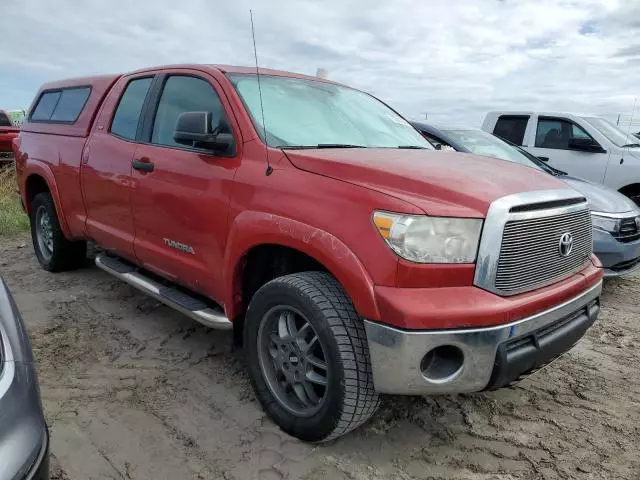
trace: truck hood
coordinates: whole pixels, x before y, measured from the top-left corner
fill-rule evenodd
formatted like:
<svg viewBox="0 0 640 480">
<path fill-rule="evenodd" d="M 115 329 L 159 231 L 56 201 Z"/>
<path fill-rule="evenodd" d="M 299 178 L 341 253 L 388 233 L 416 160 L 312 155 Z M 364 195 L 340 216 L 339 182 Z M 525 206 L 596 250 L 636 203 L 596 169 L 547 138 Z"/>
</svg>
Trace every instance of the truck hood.
<svg viewBox="0 0 640 480">
<path fill-rule="evenodd" d="M 430 215 L 439 216 L 485 217 L 491 202 L 506 195 L 525 191 L 566 188 L 566 184 L 543 172 L 511 162 L 463 153 L 422 150 L 355 148 L 341 149 L 283 150 L 295 167 L 303 170 L 344 181 L 393 196 L 408 202 Z"/>
<path fill-rule="evenodd" d="M 589 206 L 592 211 L 608 213 L 620 213 L 638 210 L 636 204 L 627 197 L 611 188 L 582 179 L 570 176 L 562 176 L 561 179 L 571 186 L 570 187 L 579 192 L 588 200 Z"/>
</svg>

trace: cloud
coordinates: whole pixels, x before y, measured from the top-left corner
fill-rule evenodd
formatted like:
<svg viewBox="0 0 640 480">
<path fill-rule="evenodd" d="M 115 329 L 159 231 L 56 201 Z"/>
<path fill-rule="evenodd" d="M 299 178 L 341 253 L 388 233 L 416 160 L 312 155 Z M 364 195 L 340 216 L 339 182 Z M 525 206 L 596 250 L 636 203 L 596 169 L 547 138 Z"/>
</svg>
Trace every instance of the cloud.
<svg viewBox="0 0 640 480">
<path fill-rule="evenodd" d="M 3 46 L 0 52 L 0 107 L 27 107 L 40 84 L 50 80 L 73 76 L 126 71 L 157 64 L 192 62 L 250 65 L 254 64 L 248 8 L 253 8 L 260 65 L 311 74 L 319 67 L 327 68 L 332 79 L 369 91 L 411 118 L 423 118 L 426 112 L 435 121 L 478 126 L 487 110 L 501 109 L 568 110 L 602 114 L 615 119 L 618 112 L 631 112 L 634 96 L 640 96 L 640 4 L 603 0 L 455 0 L 440 2 L 353 0 L 272 0 L 268 2 L 201 0 L 76 1 L 20 0 L 4 5 L 0 26 L 3 32 Z"/>
</svg>

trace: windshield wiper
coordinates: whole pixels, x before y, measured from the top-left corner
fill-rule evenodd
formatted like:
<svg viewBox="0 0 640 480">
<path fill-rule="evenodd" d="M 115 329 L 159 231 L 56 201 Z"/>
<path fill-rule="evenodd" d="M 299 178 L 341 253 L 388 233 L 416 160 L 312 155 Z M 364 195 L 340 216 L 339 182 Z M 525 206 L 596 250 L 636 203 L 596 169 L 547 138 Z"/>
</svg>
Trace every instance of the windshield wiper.
<svg viewBox="0 0 640 480">
<path fill-rule="evenodd" d="M 622 146 L 622 148 L 631 147 L 640 147 L 640 143 L 630 143 Z"/>
<path fill-rule="evenodd" d="M 426 149 L 428 148 L 416 145 L 401 145 L 395 148 L 402 149 Z"/>
<path fill-rule="evenodd" d="M 319 144 L 315 147 L 318 148 L 366 148 L 368 147 L 362 145 L 348 144 L 328 143 L 326 144 Z"/>
<path fill-rule="evenodd" d="M 337 144 L 326 143 L 328 144 L 308 145 L 283 145 L 278 148 L 285 149 L 319 149 L 340 148 L 368 148 L 362 145 L 346 144 Z"/>
</svg>

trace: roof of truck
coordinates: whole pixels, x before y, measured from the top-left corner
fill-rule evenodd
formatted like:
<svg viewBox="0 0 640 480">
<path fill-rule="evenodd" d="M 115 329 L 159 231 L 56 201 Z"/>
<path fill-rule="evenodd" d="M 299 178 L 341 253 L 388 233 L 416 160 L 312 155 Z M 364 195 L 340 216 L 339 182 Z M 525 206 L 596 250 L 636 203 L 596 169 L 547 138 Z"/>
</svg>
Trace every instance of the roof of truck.
<svg viewBox="0 0 640 480">
<path fill-rule="evenodd" d="M 120 74 L 112 74 L 110 75 L 104 75 L 80 77 L 58 80 L 46 83 L 41 87 L 40 91 L 47 90 L 54 90 L 58 88 L 64 88 L 80 86 L 95 86 L 100 87 L 105 85 L 109 86 L 122 75 Z"/>
<path fill-rule="evenodd" d="M 256 68 L 225 65 L 199 64 L 174 64 L 149 67 L 126 73 L 80 77 L 53 81 L 42 85 L 30 108 L 23 131 L 30 132 L 52 134 L 60 134 L 72 136 L 88 136 L 92 122 L 102 101 L 112 86 L 121 78 L 125 76 L 148 73 L 149 74 L 160 73 L 164 71 L 191 70 L 221 74 L 233 73 L 242 74 L 256 74 Z M 30 115 L 36 103 L 40 98 L 43 92 L 48 91 L 76 87 L 91 87 L 89 97 L 78 119 L 72 124 L 44 122 L 35 122 L 31 120 Z M 311 80 L 341 85 L 336 82 L 317 77 L 278 70 L 261 68 L 257 71 L 262 75 L 269 76 L 278 76 Z"/>
<path fill-rule="evenodd" d="M 520 110 L 515 111 L 494 111 L 488 112 L 487 116 L 492 115 L 531 115 L 535 114 L 539 116 L 552 117 L 565 117 L 569 118 L 574 117 L 579 117 L 581 118 L 594 116 L 594 115 L 577 112 L 570 112 L 548 111 L 521 110 Z"/>
<path fill-rule="evenodd" d="M 125 74 L 134 74 L 148 72 L 177 69 L 190 69 L 204 71 L 211 70 L 215 70 L 224 74 L 228 73 L 235 74 L 256 74 L 256 67 L 238 66 L 219 64 L 171 64 L 143 68 Z M 328 83 L 341 84 L 338 82 L 310 75 L 306 75 L 288 71 L 265 68 L 258 68 L 259 74 L 267 76 L 279 76 L 304 79 L 319 81 Z"/>
</svg>

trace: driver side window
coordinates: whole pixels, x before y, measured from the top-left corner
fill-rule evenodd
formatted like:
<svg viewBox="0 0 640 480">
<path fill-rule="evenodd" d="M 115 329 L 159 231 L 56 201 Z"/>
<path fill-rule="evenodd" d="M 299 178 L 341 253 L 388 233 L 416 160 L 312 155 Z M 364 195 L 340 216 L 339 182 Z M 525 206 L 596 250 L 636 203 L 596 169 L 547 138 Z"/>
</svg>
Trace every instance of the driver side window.
<svg viewBox="0 0 640 480">
<path fill-rule="evenodd" d="M 592 137 L 579 126 L 571 122 L 565 120 L 557 119 L 540 118 L 538 121 L 535 143 L 535 147 L 542 148 L 569 150 L 569 144 L 571 139 L 592 139 Z"/>
<path fill-rule="evenodd" d="M 161 145 L 183 148 L 186 147 L 174 141 L 173 136 L 177 120 L 180 114 L 187 112 L 212 112 L 212 129 L 218 128 L 218 133 L 232 133 L 219 98 L 211 84 L 205 80 L 197 77 L 176 75 L 168 77 L 165 83 L 155 116 L 152 133 L 151 143 Z"/>
</svg>

